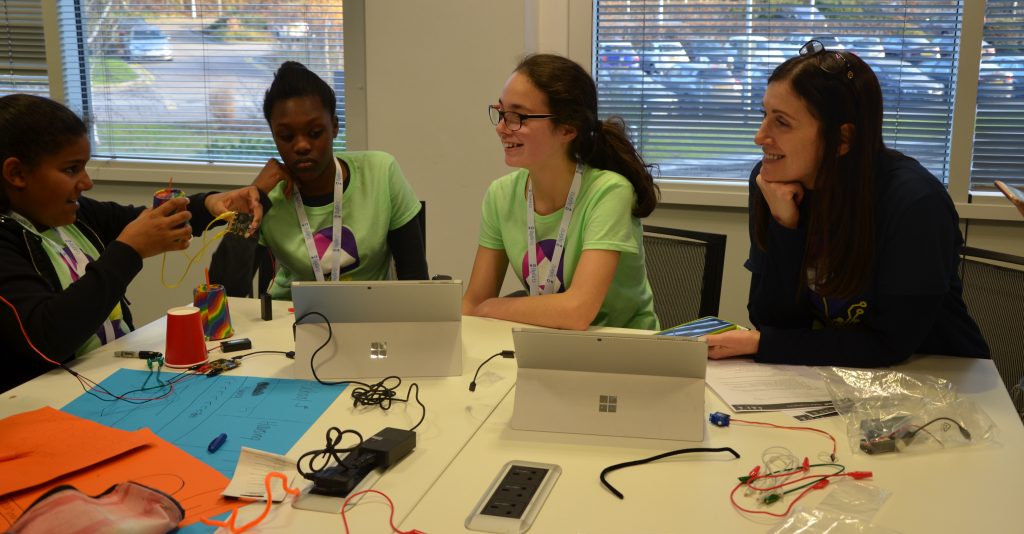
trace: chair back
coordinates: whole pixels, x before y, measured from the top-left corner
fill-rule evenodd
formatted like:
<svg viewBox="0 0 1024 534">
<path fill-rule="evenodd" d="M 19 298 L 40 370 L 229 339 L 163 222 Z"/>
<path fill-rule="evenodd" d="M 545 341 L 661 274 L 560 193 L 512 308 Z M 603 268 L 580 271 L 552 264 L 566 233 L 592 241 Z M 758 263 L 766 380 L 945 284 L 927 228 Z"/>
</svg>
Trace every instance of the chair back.
<svg viewBox="0 0 1024 534">
<path fill-rule="evenodd" d="M 654 298 L 654 307 L 662 328 L 669 328 L 705 316 L 718 314 L 724 266 L 726 235 L 644 225 L 645 263 Z"/>
<path fill-rule="evenodd" d="M 978 325 L 989 347 L 991 357 L 1011 396 L 1018 412 L 1024 413 L 1024 396 L 1019 389 L 1024 376 L 1024 338 L 1021 334 L 1021 326 L 1024 319 L 1024 257 L 964 246 L 960 272 L 963 284 L 963 297 L 969 313 Z"/>
</svg>

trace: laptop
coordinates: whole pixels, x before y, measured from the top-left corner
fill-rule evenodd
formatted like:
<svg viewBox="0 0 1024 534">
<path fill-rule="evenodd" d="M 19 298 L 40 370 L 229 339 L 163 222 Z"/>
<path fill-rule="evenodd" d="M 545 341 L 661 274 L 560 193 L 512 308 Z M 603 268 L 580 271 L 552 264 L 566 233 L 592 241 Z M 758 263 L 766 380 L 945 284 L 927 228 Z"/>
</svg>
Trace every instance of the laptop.
<svg viewBox="0 0 1024 534">
<path fill-rule="evenodd" d="M 512 332 L 518 367 L 514 410 L 510 425 L 515 429 L 693 441 L 703 441 L 705 424 L 705 376 L 707 361 L 707 344 L 691 338 L 652 335 L 648 333 L 614 333 L 591 331 L 584 332 L 514 327 Z"/>
<path fill-rule="evenodd" d="M 321 380 L 380 378 L 392 375 L 406 377 L 457 376 L 462 374 L 461 308 L 462 283 L 455 280 L 431 281 L 296 282 L 291 285 L 296 320 L 294 377 L 314 380 L 310 362 L 316 351 L 314 363 L 316 374 Z"/>
</svg>

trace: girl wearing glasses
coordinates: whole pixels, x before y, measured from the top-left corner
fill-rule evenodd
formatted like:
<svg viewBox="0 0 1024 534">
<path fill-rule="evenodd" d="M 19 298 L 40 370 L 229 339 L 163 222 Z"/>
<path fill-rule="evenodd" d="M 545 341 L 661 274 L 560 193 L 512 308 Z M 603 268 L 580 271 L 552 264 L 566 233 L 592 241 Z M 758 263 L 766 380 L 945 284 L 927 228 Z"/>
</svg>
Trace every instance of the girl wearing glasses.
<svg viewBox="0 0 1024 534">
<path fill-rule="evenodd" d="M 861 367 L 889 366 L 905 360 L 913 353 L 986 357 L 989 349 L 963 303 L 957 268 L 962 240 L 958 225 L 958 214 L 942 183 L 914 159 L 885 147 L 882 137 L 882 96 L 878 80 L 869 66 L 853 53 L 824 50 L 820 44 L 778 66 L 769 79 L 763 102 L 764 118 L 754 140 L 763 150 L 763 159 L 750 172 L 750 251 L 746 266 L 752 274 L 748 307 L 751 321 L 759 330 L 728 332 L 707 337 L 711 359 L 752 354 L 758 362 Z"/>
<path fill-rule="evenodd" d="M 298 62 L 289 61 L 282 64 L 265 96 L 263 111 L 283 163 L 270 159 L 253 184 L 269 195 L 272 207 L 265 216 L 260 231 L 260 243 L 271 250 L 277 265 L 277 271 L 268 293 L 275 299 L 289 299 L 293 280 L 386 280 L 392 257 L 398 279 L 424 279 L 428 277 L 422 233 L 417 216 L 421 205 L 394 158 L 384 152 L 348 152 L 335 155 L 332 142 L 339 132 L 335 93 L 325 81 Z"/>
<path fill-rule="evenodd" d="M 581 330 L 593 325 L 651 329 L 659 328 L 645 269 L 640 218 L 648 216 L 657 205 L 658 191 L 649 169 L 628 139 L 621 120 L 600 121 L 597 116 L 597 92 L 593 80 L 578 64 L 560 56 L 541 54 L 525 57 L 504 85 L 499 102 L 489 110 L 508 165 L 519 169 L 492 183 L 483 202 L 479 245 L 468 289 L 463 298 L 463 314 L 498 318 L 550 327 Z M 509 263 L 530 296 L 519 298 L 497 297 Z"/>
</svg>

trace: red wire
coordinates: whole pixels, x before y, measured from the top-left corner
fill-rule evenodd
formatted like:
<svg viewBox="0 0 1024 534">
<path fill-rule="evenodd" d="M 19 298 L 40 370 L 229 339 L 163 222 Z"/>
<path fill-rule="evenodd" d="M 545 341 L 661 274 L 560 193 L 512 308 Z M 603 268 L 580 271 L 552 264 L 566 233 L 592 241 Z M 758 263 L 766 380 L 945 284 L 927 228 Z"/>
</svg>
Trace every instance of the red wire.
<svg viewBox="0 0 1024 534">
<path fill-rule="evenodd" d="M 777 517 L 786 517 L 791 511 L 794 505 L 800 500 L 809 492 L 816 489 L 821 489 L 827 486 L 829 482 L 827 478 L 823 478 L 822 480 L 804 489 L 798 496 L 794 498 L 784 512 L 780 514 L 759 510 L 752 510 L 744 508 L 737 503 L 735 499 L 735 493 L 739 488 L 745 486 L 744 482 L 737 484 L 730 493 L 730 499 L 733 505 L 739 510 L 747 513 L 767 515 Z"/>
<path fill-rule="evenodd" d="M 55 361 L 48 357 L 33 344 L 21 321 L 20 315 L 12 303 L 2 296 L 0 298 L 8 307 L 10 307 L 14 314 L 19 327 L 24 338 L 31 348 L 46 361 L 56 366 L 63 367 L 63 364 Z"/>
<path fill-rule="evenodd" d="M 33 351 L 46 361 L 56 366 L 64 369 L 74 376 L 83 386 L 114 398 L 122 400 L 141 401 L 160 400 L 166 398 L 173 392 L 174 384 L 172 383 L 168 384 L 170 388 L 167 393 L 159 397 L 151 398 L 131 398 L 113 394 L 94 381 L 80 374 L 73 371 L 62 363 L 56 361 L 50 358 L 35 346 L 24 327 L 18 311 L 15 306 L 0 294 L 0 300 L 12 310 L 20 330 L 25 340 Z"/>
<path fill-rule="evenodd" d="M 380 491 L 372 489 L 368 489 L 351 494 L 347 497 L 344 502 L 341 509 L 341 515 L 346 533 L 350 532 L 349 526 L 347 522 L 346 511 L 350 500 L 357 496 L 369 493 L 379 494 L 385 498 L 390 508 L 389 524 L 393 532 L 401 534 L 423 534 L 422 532 L 415 529 L 407 531 L 400 530 L 395 525 L 393 521 L 395 508 L 393 502 L 387 495 Z"/>
<path fill-rule="evenodd" d="M 821 489 L 827 486 L 831 478 L 838 477 L 848 477 L 858 480 L 870 477 L 873 473 L 862 471 L 852 471 L 848 472 L 806 476 L 769 487 L 756 487 L 751 485 L 755 480 L 777 476 L 776 474 L 760 476 L 752 475 L 748 479 L 737 484 L 730 493 L 730 502 L 739 510 L 747 513 L 768 515 L 776 517 L 786 517 L 791 511 L 794 505 L 810 491 L 816 489 Z M 735 498 L 736 491 L 741 487 L 746 486 L 758 491 L 768 491 L 799 483 L 805 480 L 815 478 L 819 480 L 806 488 L 794 498 L 784 512 L 780 514 L 759 510 L 750 510 L 739 505 Z M 792 472 L 807 471 L 806 467 Z M 750 472 L 755 473 L 756 468 Z"/>
<path fill-rule="evenodd" d="M 812 431 L 827 436 L 832 442 L 832 458 L 835 459 L 837 447 L 835 438 L 829 433 L 823 430 L 809 427 L 799 427 L 785 426 L 762 422 L 742 420 L 732 418 L 731 421 L 736 422 L 755 425 L 765 426 L 780 429 L 785 429 L 807 431 Z"/>
</svg>

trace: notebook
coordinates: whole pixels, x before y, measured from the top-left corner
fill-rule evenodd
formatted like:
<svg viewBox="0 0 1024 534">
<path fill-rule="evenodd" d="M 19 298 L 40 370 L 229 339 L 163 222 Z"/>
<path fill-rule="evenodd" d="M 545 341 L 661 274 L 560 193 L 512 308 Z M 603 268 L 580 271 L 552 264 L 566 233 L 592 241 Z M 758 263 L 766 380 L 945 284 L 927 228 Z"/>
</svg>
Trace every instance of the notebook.
<svg viewBox="0 0 1024 534">
<path fill-rule="evenodd" d="M 514 328 L 512 332 L 518 368 L 514 410 L 510 425 L 515 429 L 695 441 L 703 441 L 705 424 L 705 374 L 707 362 L 707 344 L 691 338 L 652 335 L 648 333 L 614 333 L 591 331 L 582 332 L 527 328 Z"/>
<path fill-rule="evenodd" d="M 403 377 L 456 376 L 462 373 L 461 312 L 462 283 L 454 280 L 432 281 L 295 282 L 291 285 L 296 320 L 294 377 L 314 379 L 310 360 L 321 345 L 313 361 L 317 376 L 322 380 L 379 378 L 392 375 Z"/>
</svg>

